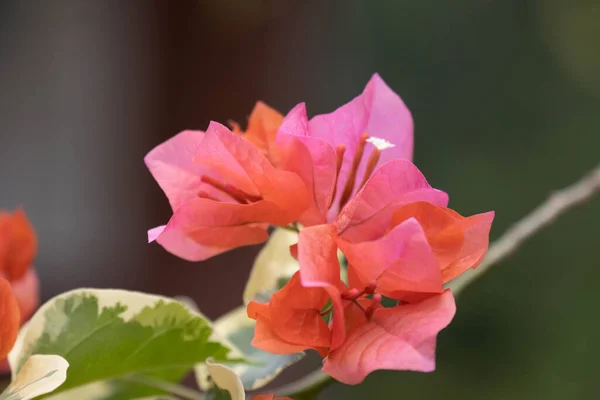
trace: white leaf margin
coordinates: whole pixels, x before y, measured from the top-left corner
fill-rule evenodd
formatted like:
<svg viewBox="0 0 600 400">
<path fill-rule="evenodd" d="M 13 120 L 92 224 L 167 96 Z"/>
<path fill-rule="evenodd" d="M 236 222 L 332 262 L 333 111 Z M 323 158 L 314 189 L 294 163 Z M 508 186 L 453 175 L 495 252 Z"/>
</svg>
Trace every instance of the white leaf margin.
<svg viewBox="0 0 600 400">
<path fill-rule="evenodd" d="M 33 355 L 27 359 L 18 373 L 13 378 L 11 383 L 0 396 L 0 400 L 29 400 L 41 395 L 49 393 L 53 391 L 65 382 L 67 375 L 67 371 L 69 364 L 63 357 L 56 355 Z"/>
<path fill-rule="evenodd" d="M 250 273 L 243 295 L 244 305 L 255 299 L 257 295 L 271 292 L 277 289 L 277 284 L 280 278 L 290 278 L 299 268 L 299 262 L 291 256 L 290 246 L 298 243 L 298 233 L 282 228 L 278 228 L 271 234 L 267 243 L 258 254 Z"/>
<path fill-rule="evenodd" d="M 210 360 L 207 359 L 206 366 L 211 377 L 215 385 L 221 389 L 228 391 L 230 394 L 231 400 L 245 400 L 245 393 L 242 382 L 240 378 L 233 369 L 221 364 L 214 363 Z"/>
</svg>

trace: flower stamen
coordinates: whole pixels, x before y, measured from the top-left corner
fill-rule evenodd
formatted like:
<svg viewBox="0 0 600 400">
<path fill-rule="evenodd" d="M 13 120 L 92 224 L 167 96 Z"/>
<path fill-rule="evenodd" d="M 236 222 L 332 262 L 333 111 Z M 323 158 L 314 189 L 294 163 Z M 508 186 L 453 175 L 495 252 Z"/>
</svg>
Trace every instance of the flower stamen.
<svg viewBox="0 0 600 400">
<path fill-rule="evenodd" d="M 354 189 L 356 179 L 356 175 L 361 161 L 363 157 L 365 146 L 369 137 L 365 132 L 360 137 L 356 151 L 353 158 L 352 163 L 347 182 L 346 183 L 340 199 L 340 209 L 342 209 L 349 199 Z"/>
<path fill-rule="evenodd" d="M 212 186 L 218 190 L 229 196 L 239 203 L 246 204 L 262 200 L 262 197 L 254 195 L 247 193 L 236 187 L 230 184 L 225 184 L 211 177 L 206 175 L 202 175 L 201 180 L 202 182 Z M 207 192 L 200 192 L 199 195 L 203 194 Z"/>
<path fill-rule="evenodd" d="M 341 144 L 336 147 L 336 173 L 332 196 L 329 204 L 328 208 L 330 208 L 334 201 L 337 194 L 337 188 L 339 176 L 343 162 L 344 155 L 346 150 L 346 145 Z"/>
<path fill-rule="evenodd" d="M 354 288 L 353 288 L 341 294 L 341 298 L 344 300 L 349 300 L 353 301 L 360 297 L 364 294 L 364 291 L 359 291 L 358 289 Z"/>
<path fill-rule="evenodd" d="M 381 152 L 378 148 L 374 148 L 369 157 L 362 181 L 358 189 L 360 190 L 366 183 L 374 171 L 378 163 L 380 158 Z"/>
<path fill-rule="evenodd" d="M 198 191 L 197 197 L 202 198 L 209 199 L 215 201 L 220 201 L 217 199 L 213 196 L 208 193 L 209 192 L 204 191 L 200 191 L 199 193 Z"/>
<path fill-rule="evenodd" d="M 333 311 L 333 306 L 331 303 L 329 306 L 320 312 L 321 317 L 322 316 L 325 316 L 329 314 Z"/>
<path fill-rule="evenodd" d="M 365 315 L 367 319 L 371 319 L 372 316 L 374 312 L 380 304 L 382 300 L 382 295 L 380 294 L 374 294 L 372 298 L 372 302 L 369 306 L 365 311 Z"/>
<path fill-rule="evenodd" d="M 369 295 L 374 294 L 376 287 L 376 282 L 372 282 L 361 291 L 355 288 L 349 289 L 348 291 L 344 292 L 340 295 L 343 300 L 348 300 L 353 301 L 365 295 Z"/>
</svg>

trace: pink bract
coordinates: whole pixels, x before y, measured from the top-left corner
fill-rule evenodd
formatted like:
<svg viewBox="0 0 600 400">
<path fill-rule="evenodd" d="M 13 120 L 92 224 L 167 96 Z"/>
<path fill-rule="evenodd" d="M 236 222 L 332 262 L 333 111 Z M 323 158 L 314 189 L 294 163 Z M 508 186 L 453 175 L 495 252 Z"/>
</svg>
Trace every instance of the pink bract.
<svg viewBox="0 0 600 400">
<path fill-rule="evenodd" d="M 413 124 L 410 112 L 400 97 L 389 88 L 379 75 L 375 74 L 364 89 L 363 93 L 348 103 L 331 113 L 316 116 L 308 121 L 305 104 L 300 104 L 290 111 L 281 125 L 277 139 L 282 146 L 290 141 L 286 134 L 298 139 L 306 146 L 308 157 L 295 167 L 306 171 L 302 175 L 308 187 L 314 187 L 315 197 L 313 206 L 322 216 L 321 220 L 311 219 L 301 221 L 304 225 L 308 225 L 325 222 L 324 213 L 331 222 L 340 210 L 340 204 L 346 184 L 350 181 L 355 183 L 348 188 L 350 196 L 360 190 L 360 183 L 368 177 L 376 167 L 397 159 L 412 160 L 413 144 Z M 336 153 L 339 149 L 343 151 L 339 173 L 336 174 Z M 352 166 L 355 159 L 359 162 L 355 171 Z M 361 143 L 363 137 L 367 138 L 368 143 Z M 370 160 L 374 161 L 372 166 Z"/>
<path fill-rule="evenodd" d="M 435 371 L 435 354 L 437 334 L 451 322 L 455 313 L 455 303 L 450 290 L 442 294 L 430 297 L 418 303 L 401 305 L 391 308 L 381 308 L 374 311 L 370 319 L 349 332 L 347 339 L 342 346 L 332 351 L 324 361 L 323 371 L 341 382 L 352 385 L 362 382 L 367 375 L 376 370 L 409 370 L 423 372 Z"/>
<path fill-rule="evenodd" d="M 275 168 L 259 150 L 250 143 L 220 124 L 212 122 L 206 132 L 184 132 L 152 151 L 146 158 L 146 163 L 170 200 L 174 213 L 168 224 L 149 231 L 149 241 L 155 240 L 173 254 L 191 261 L 199 261 L 239 246 L 260 243 L 268 238 L 267 228 L 269 224 L 286 225 L 297 220 L 307 207 L 307 196 L 304 184 L 295 173 Z M 195 149 L 193 158 L 191 148 Z"/>
</svg>

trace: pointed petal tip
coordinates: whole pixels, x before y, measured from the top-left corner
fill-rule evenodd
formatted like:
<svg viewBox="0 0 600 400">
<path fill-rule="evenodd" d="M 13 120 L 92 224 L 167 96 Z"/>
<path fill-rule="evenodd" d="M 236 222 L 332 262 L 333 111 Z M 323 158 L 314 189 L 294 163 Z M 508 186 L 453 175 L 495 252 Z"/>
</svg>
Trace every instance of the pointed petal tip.
<svg viewBox="0 0 600 400">
<path fill-rule="evenodd" d="M 164 226 L 159 226 L 148 230 L 148 243 L 151 243 L 155 241 L 162 233 L 166 227 L 166 225 L 162 225 Z"/>
</svg>

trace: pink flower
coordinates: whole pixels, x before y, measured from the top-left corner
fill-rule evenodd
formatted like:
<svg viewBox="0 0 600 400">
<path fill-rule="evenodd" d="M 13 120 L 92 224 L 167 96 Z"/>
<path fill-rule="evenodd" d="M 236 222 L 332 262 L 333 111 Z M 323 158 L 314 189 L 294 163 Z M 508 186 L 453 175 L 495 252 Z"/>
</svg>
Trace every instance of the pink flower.
<svg viewBox="0 0 600 400">
<path fill-rule="evenodd" d="M 307 196 L 304 184 L 295 173 L 275 168 L 260 150 L 248 141 L 218 123 L 211 122 L 206 132 L 194 131 L 184 131 L 151 151 L 145 158 L 146 164 L 169 199 L 174 213 L 168 224 L 149 231 L 149 241 L 155 240 L 171 253 L 191 261 L 199 261 L 236 247 L 264 242 L 268 237 L 267 228 L 269 224 L 286 225 L 297 220 L 306 207 Z"/>
<path fill-rule="evenodd" d="M 303 225 L 308 226 L 333 220 L 341 208 L 363 185 L 377 167 L 391 160 L 400 159 L 412 160 L 413 142 L 413 122 L 409 111 L 399 96 L 388 87 L 379 75 L 375 74 L 364 89 L 363 93 L 348 103 L 329 114 L 315 116 L 309 122 L 304 104 L 297 105 L 285 118 L 279 130 L 276 140 L 283 154 L 281 167 L 296 172 L 305 181 L 307 188 L 312 191 L 312 203 L 300 220 Z"/>
<path fill-rule="evenodd" d="M 444 284 L 468 269 L 476 267 L 486 253 L 493 212 L 465 218 L 445 207 L 449 198 L 446 194 L 431 187 L 413 164 L 404 160 L 393 160 L 378 168 L 364 186 L 342 209 L 339 215 L 330 223 L 305 227 L 300 233 L 296 251 L 300 267 L 300 286 L 296 277 L 283 289 L 272 297 L 277 299 L 277 306 L 263 304 L 249 307 L 270 309 L 271 319 L 257 319 L 257 334 L 269 331 L 271 342 L 267 349 L 259 340 L 253 344 L 264 350 L 283 352 L 282 342 L 294 338 L 302 349 L 313 348 L 323 354 L 323 350 L 310 346 L 304 338 L 315 337 L 300 324 L 279 326 L 271 321 L 284 319 L 292 311 L 308 315 L 315 321 L 320 314 L 315 313 L 324 302 L 322 293 L 319 303 L 309 307 L 303 299 L 309 297 L 300 291 L 322 289 L 331 301 L 333 314 L 329 322 L 331 337 L 323 370 L 344 383 L 353 384 L 361 382 L 367 374 L 376 369 L 406 369 L 426 372 L 435 369 L 435 336 L 452 320 L 455 310 L 452 294 L 444 289 Z M 339 248 L 348 259 L 348 287 L 340 286 L 340 268 L 337 256 Z M 397 300 L 399 305 L 391 308 L 380 307 L 382 296 Z M 295 300 L 286 300 L 284 293 L 297 293 Z M 273 307 L 281 311 L 275 315 Z"/>
<path fill-rule="evenodd" d="M 399 227 L 401 241 L 394 244 L 396 256 L 366 287 L 355 277 L 349 264 L 348 289 L 339 291 L 339 265 L 337 259 L 337 248 L 333 225 L 321 225 L 305 229 L 300 234 L 298 253 L 301 269 L 302 284 L 307 287 L 323 288 L 331 298 L 333 315 L 331 321 L 331 346 L 322 370 L 345 384 L 359 384 L 370 372 L 380 369 L 409 370 L 428 372 L 435 369 L 435 346 L 437 333 L 449 324 L 456 311 L 451 291 L 443 291 L 437 261 L 426 240 L 422 240 L 422 230 L 416 219 L 410 219 Z M 384 294 L 392 299 L 409 298 L 411 290 L 428 292 L 428 296 L 412 298 L 411 302 L 401 301 L 394 308 L 383 308 L 380 303 Z M 377 262 L 379 255 L 374 253 L 365 254 Z"/>
<path fill-rule="evenodd" d="M 280 126 L 282 118 L 278 112 L 259 102 L 251 114 L 247 132 L 243 133 L 238 125 L 233 123 L 234 134 L 214 121 L 205 133 L 198 131 L 185 131 L 155 148 L 145 158 L 146 164 L 170 201 L 174 214 L 168 224 L 149 230 L 149 241 L 155 240 L 171 253 L 191 261 L 200 261 L 238 246 L 260 243 L 267 240 L 267 225 L 287 225 L 295 221 L 307 226 L 323 223 L 333 218 L 337 212 L 365 182 L 378 165 L 395 158 L 412 159 L 412 119 L 404 103 L 383 81 L 378 75 L 374 75 L 361 95 L 332 113 L 315 117 L 308 121 L 303 103 L 292 110 Z"/>
<path fill-rule="evenodd" d="M 314 349 L 324 356 L 323 371 L 345 384 L 358 384 L 371 372 L 378 369 L 432 371 L 435 367 L 435 346 L 437 333 L 452 321 L 455 310 L 452 294 L 448 291 L 434 295 L 412 304 L 403 303 L 391 308 L 383 308 L 380 303 L 382 298 L 377 292 L 377 283 L 360 291 L 355 288 L 349 289 L 339 280 L 339 267 L 335 247 L 320 245 L 319 241 L 325 236 L 305 237 L 304 245 L 299 249 L 301 260 L 305 258 L 306 248 L 314 249 L 312 267 L 324 272 L 322 278 L 329 284 L 321 287 L 308 288 L 300 286 L 298 272 L 279 292 L 275 293 L 268 304 L 251 302 L 248 307 L 248 315 L 257 321 L 253 346 L 277 354 L 289 354 L 308 349 Z M 330 329 L 324 320 L 331 312 Z M 397 271 L 387 271 L 381 275 L 397 275 Z M 337 276 L 330 271 L 338 267 Z M 326 307 L 329 298 L 333 307 Z"/>
<path fill-rule="evenodd" d="M 407 370 L 429 372 L 435 370 L 435 353 L 437 333 L 451 322 L 455 312 L 455 303 L 450 290 L 439 295 L 433 296 L 413 304 L 404 304 L 389 308 L 375 308 L 369 318 L 359 313 L 364 320 L 349 331 L 347 339 L 341 346 L 330 352 L 323 362 L 323 371 L 345 384 L 356 384 L 362 382 L 367 375 L 376 370 Z"/>
</svg>

